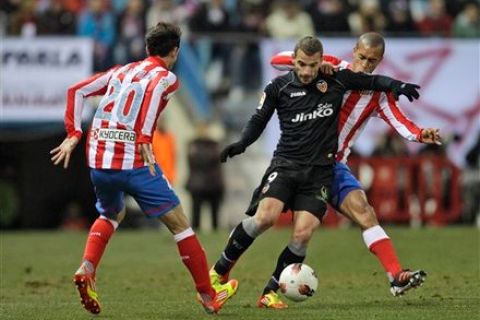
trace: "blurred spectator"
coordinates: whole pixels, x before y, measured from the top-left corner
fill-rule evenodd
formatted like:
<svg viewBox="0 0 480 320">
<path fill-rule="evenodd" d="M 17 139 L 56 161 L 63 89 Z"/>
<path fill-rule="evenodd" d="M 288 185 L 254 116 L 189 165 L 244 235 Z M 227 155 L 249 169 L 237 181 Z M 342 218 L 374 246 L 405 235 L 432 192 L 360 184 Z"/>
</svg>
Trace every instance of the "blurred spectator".
<svg viewBox="0 0 480 320">
<path fill-rule="evenodd" d="M 154 132 L 152 146 L 156 162 L 158 163 L 168 181 L 173 185 L 175 184 L 176 180 L 176 152 L 175 139 L 174 135 L 167 130 L 165 124 L 165 117 L 163 116 L 158 119 L 156 130 Z"/>
<path fill-rule="evenodd" d="M 261 64 L 258 42 L 246 40 L 240 43 L 235 43 L 231 57 L 231 66 L 232 87 L 229 93 L 229 98 L 230 102 L 238 102 L 242 100 L 244 96 L 244 90 L 247 89 L 253 90 L 258 88 L 260 84 L 260 74 L 257 72 L 251 72 L 251 70 L 261 70 Z M 235 31 L 246 35 L 246 37 L 250 36 L 254 37 L 263 33 L 265 21 L 262 12 L 261 6 L 245 1 L 240 3 L 239 7 L 241 19 Z"/>
<path fill-rule="evenodd" d="M 383 135 L 377 143 L 372 154 L 374 156 L 387 157 L 400 156 L 404 156 L 408 155 L 408 150 L 404 139 L 394 131 L 390 130 L 387 134 Z"/>
<path fill-rule="evenodd" d="M 119 15 L 127 9 L 131 0 L 112 0 L 111 3 L 111 7 L 113 10 L 114 14 Z M 146 4 L 147 1 L 141 0 L 143 7 L 145 3 Z"/>
<path fill-rule="evenodd" d="M 454 24 L 453 30 L 454 36 L 467 38 L 480 37 L 480 28 L 479 7 L 478 3 L 472 2 L 466 4 L 464 8 L 458 15 L 455 19 Z"/>
<path fill-rule="evenodd" d="M 20 0 L 5 0 L 0 2 L 0 10 L 8 14 L 12 14 L 12 13 L 17 11 L 19 8 L 22 1 Z"/>
<path fill-rule="evenodd" d="M 297 1 L 291 0 L 278 0 L 273 5 L 273 9 L 270 15 L 267 16 L 266 21 L 266 32 L 272 37 L 276 39 L 280 39 L 297 38 L 308 35 L 314 35 L 315 31 L 312 19 L 308 13 L 304 10 Z"/>
<path fill-rule="evenodd" d="M 446 12 L 444 0 L 429 0 L 428 5 L 426 9 L 426 16 L 417 23 L 417 27 L 421 34 L 425 36 L 442 36 L 447 37 L 451 35 L 452 27 L 452 17 Z"/>
<path fill-rule="evenodd" d="M 378 0 L 364 0 L 359 2 L 358 10 L 352 13 L 348 16 L 348 20 L 352 33 L 359 35 L 364 33 L 373 31 L 380 32 L 384 30 L 387 24 L 386 16 L 382 12 Z"/>
<path fill-rule="evenodd" d="M 466 163 L 469 168 L 478 169 L 480 169 L 480 132 L 477 137 L 477 139 L 475 143 L 466 155 Z M 478 178 L 480 179 L 480 175 Z"/>
<path fill-rule="evenodd" d="M 66 206 L 65 211 L 62 215 L 62 221 L 59 229 L 66 231 L 74 231 L 83 230 L 88 227 L 88 220 L 83 214 L 81 205 L 76 201 L 70 201 Z"/>
<path fill-rule="evenodd" d="M 463 221 L 470 222 L 477 221 L 477 226 L 480 226 L 480 176 L 480 133 L 479 133 L 476 141 L 467 154 L 466 157 L 467 168 L 463 172 L 462 182 L 463 186 Z"/>
<path fill-rule="evenodd" d="M 145 57 L 145 45 L 144 41 L 145 29 L 145 13 L 143 0 L 129 0 L 126 7 L 123 12 L 120 13 L 117 20 L 117 26 L 118 38 L 115 49 L 115 62 L 121 64 L 125 64 L 129 62 L 140 60 Z"/>
<path fill-rule="evenodd" d="M 206 83 L 208 88 L 212 91 L 217 91 L 224 90 L 229 84 L 229 68 L 227 68 L 230 62 L 229 58 L 231 45 L 224 41 L 219 41 L 210 37 L 205 37 L 196 40 L 196 47 L 199 57 L 201 69 L 206 72 Z M 229 14 L 225 6 L 224 0 L 213 0 L 202 3 L 195 14 L 191 17 L 190 28 L 192 32 L 202 33 L 206 33 L 213 36 L 231 31 Z"/>
<path fill-rule="evenodd" d="M 262 5 L 253 3 L 249 1 L 240 1 L 238 9 L 240 14 L 240 20 L 236 26 L 235 31 L 243 33 L 248 33 L 254 35 L 261 34 L 265 32 L 265 17 L 263 13 L 263 9 Z"/>
<path fill-rule="evenodd" d="M 218 225 L 218 217 L 219 209 L 224 193 L 224 182 L 220 160 L 220 148 L 218 143 L 211 138 L 208 131 L 209 127 L 207 123 L 203 122 L 197 124 L 195 138 L 188 144 L 188 155 L 189 175 L 186 187 L 191 194 L 192 200 L 192 228 L 197 229 L 200 227 L 200 219 L 202 204 L 206 202 L 210 205 L 212 221 L 212 228 L 217 231 Z"/>
<path fill-rule="evenodd" d="M 316 33 L 321 36 L 324 32 L 342 33 L 346 33 L 350 31 L 347 16 L 347 9 L 343 0 L 315 0 L 307 8 L 307 12 L 309 12 L 313 21 Z"/>
<path fill-rule="evenodd" d="M 13 10 L 10 17 L 8 25 L 8 34 L 18 36 L 28 37 L 32 37 L 36 36 L 37 32 L 39 19 L 35 12 L 36 4 L 34 0 L 25 0 L 20 2 L 20 4 L 12 4 L 11 10 Z"/>
<path fill-rule="evenodd" d="M 398 35 L 404 34 L 405 35 L 410 33 L 414 30 L 413 21 L 410 13 L 409 2 L 408 0 L 401 0 L 385 1 L 382 2 L 387 16 L 387 24 L 385 30 L 390 33 L 394 33 Z"/>
<path fill-rule="evenodd" d="M 106 2 L 99 0 L 88 0 L 88 7 L 81 12 L 77 27 L 77 35 L 91 37 L 94 41 L 94 71 L 104 70 L 112 66 L 112 51 L 116 35 L 115 21 L 112 13 L 106 6 Z"/>
<path fill-rule="evenodd" d="M 155 26 L 159 21 L 163 21 L 177 24 L 182 30 L 182 35 L 187 37 L 189 28 L 188 26 L 188 22 L 191 17 L 196 11 L 198 4 L 196 0 L 190 0 L 182 1 L 179 5 L 178 1 L 172 0 L 153 0 L 147 11 L 146 18 L 146 24 L 147 28 Z"/>
<path fill-rule="evenodd" d="M 85 3 L 85 0 L 64 0 L 62 1 L 64 8 L 68 11 L 73 12 L 77 15 L 79 15 L 84 7 Z"/>
<path fill-rule="evenodd" d="M 429 0 L 410 0 L 410 6 L 409 4 L 411 14 L 413 19 L 415 23 L 417 23 L 425 18 L 428 6 L 428 4 Z"/>
<path fill-rule="evenodd" d="M 68 35 L 75 34 L 76 28 L 76 17 L 73 12 L 69 11 L 65 8 L 63 0 L 52 0 L 49 7 L 47 7 L 45 11 L 39 16 L 38 33 L 41 35 Z"/>
</svg>

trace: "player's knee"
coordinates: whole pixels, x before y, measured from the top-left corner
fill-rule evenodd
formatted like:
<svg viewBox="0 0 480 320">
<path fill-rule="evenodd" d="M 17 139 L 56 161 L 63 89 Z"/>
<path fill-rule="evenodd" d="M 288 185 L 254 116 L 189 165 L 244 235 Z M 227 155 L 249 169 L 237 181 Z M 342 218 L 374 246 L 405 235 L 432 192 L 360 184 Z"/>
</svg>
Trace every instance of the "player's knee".
<svg viewBox="0 0 480 320">
<path fill-rule="evenodd" d="M 258 229 L 263 231 L 271 227 L 275 224 L 276 219 L 273 217 L 265 214 L 257 217 L 255 217 L 255 221 Z"/>
<path fill-rule="evenodd" d="M 292 242 L 305 246 L 306 246 L 312 237 L 314 232 L 314 228 L 310 226 L 305 226 L 303 227 L 294 229 L 292 238 Z"/>
<path fill-rule="evenodd" d="M 276 203 L 267 201 L 262 203 L 257 211 L 255 215 L 255 221 L 258 228 L 263 231 L 273 226 L 276 222 L 281 212 L 281 207 L 280 210 Z"/>
<path fill-rule="evenodd" d="M 258 211 L 254 217 L 258 229 L 263 231 L 271 227 L 275 224 L 276 221 L 278 216 L 273 210 L 269 210 L 265 208 L 262 208 L 264 209 Z"/>
</svg>

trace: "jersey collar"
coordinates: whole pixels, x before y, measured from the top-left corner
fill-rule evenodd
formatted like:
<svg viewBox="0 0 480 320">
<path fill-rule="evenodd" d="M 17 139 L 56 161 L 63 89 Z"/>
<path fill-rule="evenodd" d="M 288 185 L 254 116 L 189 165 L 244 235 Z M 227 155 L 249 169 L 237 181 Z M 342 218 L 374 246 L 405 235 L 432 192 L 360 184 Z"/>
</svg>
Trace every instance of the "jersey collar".
<svg viewBox="0 0 480 320">
<path fill-rule="evenodd" d="M 303 84 L 299 79 L 295 71 L 291 71 L 293 75 L 293 84 L 296 86 L 301 87 L 305 87 L 316 86 L 316 83 L 320 80 L 325 80 L 325 75 L 324 75 L 319 72 L 319 73 L 315 79 L 309 84 Z"/>
<path fill-rule="evenodd" d="M 161 58 L 157 56 L 149 56 L 149 57 L 144 60 L 146 60 L 154 64 L 155 65 L 160 66 L 168 70 L 167 66 L 164 60 Z"/>
</svg>

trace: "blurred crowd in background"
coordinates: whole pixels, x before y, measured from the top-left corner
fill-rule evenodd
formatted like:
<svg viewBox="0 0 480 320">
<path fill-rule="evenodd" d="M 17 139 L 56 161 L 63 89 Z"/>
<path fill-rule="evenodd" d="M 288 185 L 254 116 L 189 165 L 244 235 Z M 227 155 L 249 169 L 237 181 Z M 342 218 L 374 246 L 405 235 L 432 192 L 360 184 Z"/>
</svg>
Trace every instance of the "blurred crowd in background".
<svg viewBox="0 0 480 320">
<path fill-rule="evenodd" d="M 276 39 L 298 38 L 305 35 L 314 34 L 321 36 L 356 36 L 369 31 L 377 31 L 389 37 L 442 37 L 473 38 L 480 37 L 480 0 L 276 0 L 114 0 L 2 0 L 0 34 L 25 37 L 54 35 L 91 37 L 94 41 L 94 71 L 101 71 L 112 66 L 145 58 L 144 39 L 145 31 L 160 21 L 173 22 L 181 26 L 186 46 L 191 47 L 200 71 L 205 74 L 206 88 L 214 98 L 228 94 L 231 101 L 241 101 L 246 90 L 259 88 L 261 75 L 247 70 L 260 68 L 258 44 L 259 37 L 270 37 Z"/>
<path fill-rule="evenodd" d="M 95 40 L 96 71 L 115 64 L 121 64 L 144 57 L 143 37 L 146 30 L 160 20 L 174 22 L 181 26 L 185 35 L 195 37 L 204 33 L 213 34 L 229 39 L 245 36 L 250 37 L 294 38 L 309 34 L 316 34 L 324 36 L 344 36 L 357 35 L 370 31 L 377 31 L 389 36 L 430 37 L 434 36 L 468 38 L 480 36 L 479 0 L 471 0 L 279 0 L 213 0 L 209 1 L 195 0 L 2 0 L 0 33 L 11 36 L 62 35 L 74 35 L 90 37 Z M 229 49 L 217 47 L 214 55 L 225 55 Z"/>
</svg>

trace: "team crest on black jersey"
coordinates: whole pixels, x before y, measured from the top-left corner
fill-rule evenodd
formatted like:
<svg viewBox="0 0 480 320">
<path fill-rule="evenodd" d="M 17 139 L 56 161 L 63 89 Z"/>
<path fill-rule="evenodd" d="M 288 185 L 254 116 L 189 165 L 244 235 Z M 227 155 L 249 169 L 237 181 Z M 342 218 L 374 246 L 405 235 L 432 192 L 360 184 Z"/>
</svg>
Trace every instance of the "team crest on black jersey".
<svg viewBox="0 0 480 320">
<path fill-rule="evenodd" d="M 328 87 L 328 86 L 327 82 L 323 80 L 319 80 L 316 84 L 316 87 L 320 92 L 325 93 L 327 91 Z"/>
</svg>

